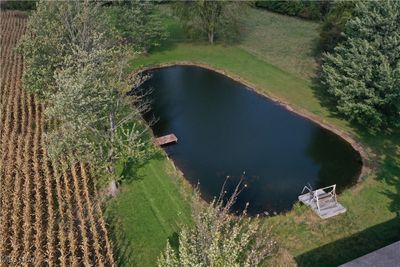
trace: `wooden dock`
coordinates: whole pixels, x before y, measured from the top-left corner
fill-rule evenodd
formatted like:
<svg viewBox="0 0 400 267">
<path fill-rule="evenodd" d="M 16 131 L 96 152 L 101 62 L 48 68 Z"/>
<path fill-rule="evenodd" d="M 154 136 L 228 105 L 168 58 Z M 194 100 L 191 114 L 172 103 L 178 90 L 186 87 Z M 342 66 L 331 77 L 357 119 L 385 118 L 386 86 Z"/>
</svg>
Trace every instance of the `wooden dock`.
<svg viewBox="0 0 400 267">
<path fill-rule="evenodd" d="M 347 209 L 337 202 L 335 188 L 336 190 L 336 185 L 332 185 L 324 188 L 318 189 L 314 191 L 309 190 L 309 193 L 303 194 L 298 197 L 299 201 L 306 205 L 310 207 L 318 214 L 320 218 L 325 219 L 335 216 L 339 214 L 346 213 Z"/>
<path fill-rule="evenodd" d="M 155 143 L 160 146 L 168 144 L 175 142 L 179 141 L 178 140 L 178 138 L 173 134 L 169 134 L 161 137 L 159 137 L 155 139 Z"/>
</svg>

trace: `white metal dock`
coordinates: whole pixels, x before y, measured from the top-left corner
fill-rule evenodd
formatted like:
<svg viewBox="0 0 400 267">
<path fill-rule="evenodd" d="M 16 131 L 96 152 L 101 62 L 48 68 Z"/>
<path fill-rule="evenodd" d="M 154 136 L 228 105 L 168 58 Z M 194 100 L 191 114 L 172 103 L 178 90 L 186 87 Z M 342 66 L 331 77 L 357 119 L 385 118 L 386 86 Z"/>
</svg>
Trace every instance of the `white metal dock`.
<svg viewBox="0 0 400 267">
<path fill-rule="evenodd" d="M 309 188 L 307 186 L 303 189 L 302 194 L 306 188 L 309 192 L 301 195 L 298 197 L 299 201 L 306 205 L 310 207 L 318 214 L 320 218 L 325 219 L 344 213 L 348 210 L 337 202 L 336 193 L 336 184 L 331 186 L 326 187 L 313 191 Z"/>
</svg>

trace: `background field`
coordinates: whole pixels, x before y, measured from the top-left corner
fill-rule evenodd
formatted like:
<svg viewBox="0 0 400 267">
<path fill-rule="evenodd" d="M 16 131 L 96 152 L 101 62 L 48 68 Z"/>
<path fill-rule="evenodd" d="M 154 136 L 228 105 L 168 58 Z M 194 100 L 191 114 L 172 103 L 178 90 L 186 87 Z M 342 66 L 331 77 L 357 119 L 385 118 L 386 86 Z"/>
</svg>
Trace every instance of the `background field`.
<svg viewBox="0 0 400 267">
<path fill-rule="evenodd" d="M 319 36 L 318 29 L 321 25 L 316 22 L 303 20 L 270 12 L 260 9 L 250 9 L 244 21 L 243 34 L 243 38 L 238 46 L 248 52 L 255 54 L 258 58 L 263 59 L 268 62 L 297 76 L 310 78 L 314 75 L 317 65 L 314 57 L 319 53 L 318 42 Z"/>
</svg>

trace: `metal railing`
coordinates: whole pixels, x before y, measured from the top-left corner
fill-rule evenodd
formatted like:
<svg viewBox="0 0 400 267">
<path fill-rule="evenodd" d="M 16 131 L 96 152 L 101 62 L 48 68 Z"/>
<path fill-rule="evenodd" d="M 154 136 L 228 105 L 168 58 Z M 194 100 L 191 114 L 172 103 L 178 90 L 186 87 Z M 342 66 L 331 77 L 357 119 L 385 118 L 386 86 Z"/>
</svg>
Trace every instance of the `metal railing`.
<svg viewBox="0 0 400 267">
<path fill-rule="evenodd" d="M 311 201 L 315 201 L 319 212 L 320 210 L 320 201 L 319 196 L 323 194 L 329 194 L 329 196 L 328 197 L 334 200 L 337 205 L 336 186 L 336 184 L 322 188 L 313 191 L 311 186 L 309 183 L 308 186 L 304 186 L 303 191 L 302 189 L 302 194 L 307 190 L 312 198 Z"/>
</svg>

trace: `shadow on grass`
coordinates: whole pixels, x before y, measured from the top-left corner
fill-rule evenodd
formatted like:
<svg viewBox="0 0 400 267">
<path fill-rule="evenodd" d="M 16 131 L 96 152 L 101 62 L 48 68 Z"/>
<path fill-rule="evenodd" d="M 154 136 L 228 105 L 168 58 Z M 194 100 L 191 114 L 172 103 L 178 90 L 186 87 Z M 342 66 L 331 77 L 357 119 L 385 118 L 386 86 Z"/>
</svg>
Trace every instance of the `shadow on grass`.
<svg viewBox="0 0 400 267">
<path fill-rule="evenodd" d="M 305 253 L 299 256 L 295 257 L 295 259 L 298 265 L 303 267 L 310 266 L 320 266 L 322 267 L 337 266 L 369 253 L 399 240 L 400 240 L 400 218 L 398 215 L 396 218 L 369 228 L 363 231 L 353 235 L 347 238 L 343 238 Z"/>
<path fill-rule="evenodd" d="M 130 240 L 125 237 L 124 229 L 121 221 L 115 216 L 110 212 L 106 212 L 106 219 L 108 226 L 109 234 L 111 239 L 113 243 L 113 247 L 114 259 L 117 266 L 135 266 L 133 255 L 134 256 L 133 246 Z"/>
<path fill-rule="evenodd" d="M 318 69 L 315 77 L 311 79 L 311 87 L 313 94 L 318 100 L 320 103 L 322 107 L 326 108 L 329 112 L 330 117 L 344 119 L 344 117 L 337 112 L 335 100 L 330 94 L 329 95 L 326 89 L 321 82 L 321 77 L 320 79 L 321 72 L 321 68 L 319 67 Z"/>
<path fill-rule="evenodd" d="M 361 132 L 360 135 L 361 139 L 366 142 L 369 146 L 373 148 L 375 154 L 374 163 L 377 166 L 376 179 L 387 184 L 385 191 L 380 192 L 388 197 L 391 201 L 390 206 L 388 207 L 391 212 L 395 212 L 399 217 L 400 211 L 400 130 L 394 131 L 393 130 L 389 133 L 375 133 Z"/>
<path fill-rule="evenodd" d="M 160 160 L 164 158 L 165 158 L 165 156 L 161 150 L 157 150 L 149 156 L 149 158 L 139 162 L 133 159 L 134 160 L 129 160 L 123 164 L 122 169 L 120 173 L 120 176 L 124 178 L 122 178 L 123 183 L 131 184 L 134 181 L 139 181 L 144 179 L 144 175 L 141 175 L 139 171 L 142 167 L 149 163 L 152 160 Z"/>
<path fill-rule="evenodd" d="M 381 156 L 379 170 L 377 174 L 377 179 L 383 181 L 395 190 L 387 189 L 381 193 L 387 196 L 391 201 L 389 208 L 390 211 L 394 212 L 400 217 L 400 132 L 392 135 L 381 142 L 378 152 L 385 156 Z"/>
<path fill-rule="evenodd" d="M 176 251 L 180 250 L 179 249 L 179 234 L 176 232 L 173 233 L 173 234 L 168 237 L 168 241 L 172 248 Z"/>
</svg>

